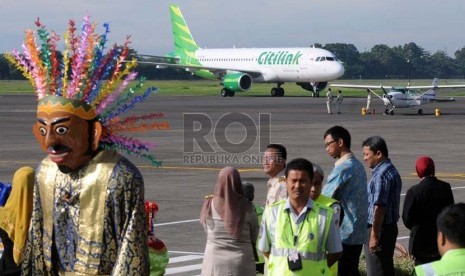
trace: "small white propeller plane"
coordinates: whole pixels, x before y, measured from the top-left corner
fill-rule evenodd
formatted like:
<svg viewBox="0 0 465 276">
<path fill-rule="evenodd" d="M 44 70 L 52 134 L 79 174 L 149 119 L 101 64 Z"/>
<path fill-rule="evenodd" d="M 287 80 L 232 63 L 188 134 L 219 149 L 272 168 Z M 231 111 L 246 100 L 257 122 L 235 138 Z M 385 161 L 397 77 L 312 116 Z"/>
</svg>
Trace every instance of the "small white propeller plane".
<svg viewBox="0 0 465 276">
<path fill-rule="evenodd" d="M 441 88 L 450 89 L 465 88 L 465 84 L 457 85 L 439 85 L 439 81 L 436 77 L 430 86 L 406 86 L 402 87 L 396 86 L 370 85 L 337 84 L 331 84 L 330 87 L 336 87 L 358 89 L 366 89 L 368 93 L 367 102 L 371 99 L 371 94 L 375 95 L 382 100 L 385 106 L 385 114 L 394 115 L 394 108 L 413 108 L 439 100 L 436 97 L 436 92 Z M 380 88 L 383 92 L 382 96 L 373 90 Z M 423 114 L 423 110 L 419 107 L 418 112 L 419 115 Z M 452 101 L 455 99 L 450 99 L 448 100 L 440 100 L 443 101 Z M 424 92 L 420 92 L 425 89 L 428 89 Z"/>
</svg>

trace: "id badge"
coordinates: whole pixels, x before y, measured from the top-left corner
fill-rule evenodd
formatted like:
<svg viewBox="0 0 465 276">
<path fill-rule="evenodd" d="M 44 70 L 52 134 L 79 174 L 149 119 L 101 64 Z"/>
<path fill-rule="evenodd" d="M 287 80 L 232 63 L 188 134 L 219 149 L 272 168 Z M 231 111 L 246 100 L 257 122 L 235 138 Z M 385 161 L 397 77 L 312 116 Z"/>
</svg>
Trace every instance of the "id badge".
<svg viewBox="0 0 465 276">
<path fill-rule="evenodd" d="M 289 252 L 288 261 L 288 266 L 291 271 L 297 271 L 302 269 L 302 266 L 301 257 L 299 253 L 295 251 L 291 251 L 293 252 Z"/>
</svg>

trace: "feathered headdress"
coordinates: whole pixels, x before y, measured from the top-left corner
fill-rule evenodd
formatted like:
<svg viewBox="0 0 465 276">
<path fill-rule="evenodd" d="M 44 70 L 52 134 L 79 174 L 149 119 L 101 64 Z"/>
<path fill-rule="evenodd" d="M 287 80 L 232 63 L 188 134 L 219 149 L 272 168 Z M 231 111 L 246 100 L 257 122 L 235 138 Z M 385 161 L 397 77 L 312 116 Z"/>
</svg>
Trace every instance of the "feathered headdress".
<svg viewBox="0 0 465 276">
<path fill-rule="evenodd" d="M 65 48 L 61 56 L 57 49 L 58 36 L 53 31 L 49 33 L 39 19 L 35 23 L 37 27 L 36 32 L 30 30 L 26 31 L 26 39 L 22 46 L 23 54 L 15 50 L 10 54 L 6 54 L 6 58 L 15 65 L 30 82 L 33 86 L 38 100 L 38 112 L 45 112 L 49 113 L 59 110 L 74 114 L 86 120 L 99 120 L 103 127 L 103 133 L 99 143 L 99 148 L 117 150 L 148 159 L 155 165 L 161 165 L 149 151 L 156 145 L 120 134 L 126 132 L 138 132 L 153 129 L 168 129 L 168 123 L 156 121 L 165 116 L 161 113 L 151 113 L 147 115 L 122 117 L 125 112 L 144 100 L 151 94 L 157 92 L 157 88 L 151 87 L 142 93 L 135 93 L 143 86 L 144 78 L 139 79 L 138 83 L 133 87 L 128 87 L 129 83 L 136 79 L 137 73 L 131 71 L 136 65 L 136 59 L 127 62 L 129 47 L 129 35 L 122 46 L 115 45 L 104 54 L 110 24 L 104 23 L 104 33 L 100 35 L 95 33 L 96 23 L 90 22 L 89 16 L 85 16 L 80 35 L 76 33 L 75 22 L 70 19 L 68 29 L 64 36 Z"/>
</svg>

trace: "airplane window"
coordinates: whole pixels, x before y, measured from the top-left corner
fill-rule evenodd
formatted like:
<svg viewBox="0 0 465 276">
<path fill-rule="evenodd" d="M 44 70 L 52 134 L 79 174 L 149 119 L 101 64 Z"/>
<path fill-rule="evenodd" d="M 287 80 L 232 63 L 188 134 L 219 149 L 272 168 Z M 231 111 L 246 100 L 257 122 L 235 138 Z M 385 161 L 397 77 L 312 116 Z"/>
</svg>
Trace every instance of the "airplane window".
<svg viewBox="0 0 465 276">
<path fill-rule="evenodd" d="M 326 57 L 326 60 L 330 61 L 334 61 L 334 58 L 332 57 Z"/>
<path fill-rule="evenodd" d="M 320 61 L 320 57 L 317 57 L 315 61 L 318 61 L 316 62 Z"/>
</svg>

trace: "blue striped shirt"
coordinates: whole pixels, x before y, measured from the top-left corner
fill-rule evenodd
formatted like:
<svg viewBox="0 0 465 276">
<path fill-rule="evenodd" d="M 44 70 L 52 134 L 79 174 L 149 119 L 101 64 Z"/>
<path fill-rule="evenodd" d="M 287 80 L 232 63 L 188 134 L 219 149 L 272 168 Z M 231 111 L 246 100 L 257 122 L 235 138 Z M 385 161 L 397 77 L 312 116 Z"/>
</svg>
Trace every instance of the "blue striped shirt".
<svg viewBox="0 0 465 276">
<path fill-rule="evenodd" d="M 374 214 L 374 207 L 377 205 L 385 208 L 385 216 L 383 224 L 387 224 L 396 223 L 399 218 L 400 195 L 402 184 L 401 178 L 396 168 L 391 162 L 389 158 L 381 162 L 372 169 L 372 177 L 368 184 L 368 201 L 369 205 L 368 212 L 368 224 L 373 224 Z"/>
</svg>

